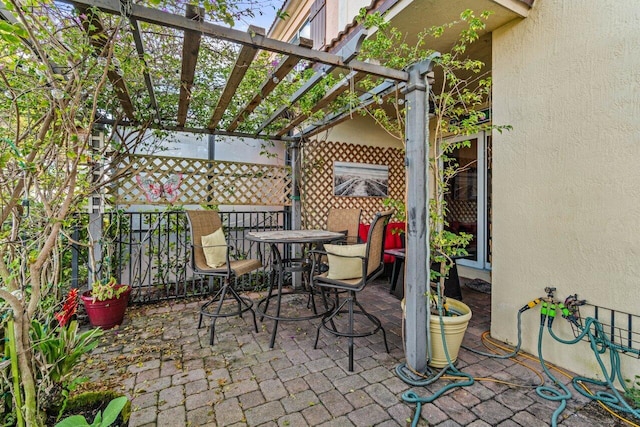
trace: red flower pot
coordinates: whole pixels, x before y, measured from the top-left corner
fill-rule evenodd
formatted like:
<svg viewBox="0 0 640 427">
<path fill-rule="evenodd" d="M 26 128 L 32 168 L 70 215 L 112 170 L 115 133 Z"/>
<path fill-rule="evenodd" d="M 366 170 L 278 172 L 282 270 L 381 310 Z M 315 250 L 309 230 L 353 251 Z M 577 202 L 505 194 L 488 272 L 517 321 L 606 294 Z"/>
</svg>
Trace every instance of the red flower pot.
<svg viewBox="0 0 640 427">
<path fill-rule="evenodd" d="M 131 287 L 127 285 L 116 285 L 119 287 L 127 287 L 127 290 L 116 299 L 111 299 L 103 301 L 93 301 L 90 290 L 83 292 L 81 298 L 84 304 L 90 323 L 94 327 L 100 327 L 104 329 L 108 329 L 113 327 L 122 323 L 128 303 Z"/>
</svg>

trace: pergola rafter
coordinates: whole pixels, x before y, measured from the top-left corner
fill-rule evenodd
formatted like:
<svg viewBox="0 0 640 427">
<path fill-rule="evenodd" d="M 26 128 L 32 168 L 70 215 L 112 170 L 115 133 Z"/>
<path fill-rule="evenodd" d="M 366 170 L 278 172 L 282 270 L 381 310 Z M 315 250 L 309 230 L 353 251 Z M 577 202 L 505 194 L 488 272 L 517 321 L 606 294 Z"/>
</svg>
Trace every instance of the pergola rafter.
<svg viewBox="0 0 640 427">
<path fill-rule="evenodd" d="M 291 55 L 284 58 L 276 69 L 262 85 L 258 91 L 254 96 L 233 120 L 227 128 L 227 131 L 233 131 L 237 128 L 238 124 L 244 120 L 247 116 L 253 112 L 263 99 L 265 99 L 277 86 L 294 68 L 303 58 Z M 313 44 L 312 40 L 304 38 L 300 38 L 298 45 L 311 48 Z"/>
<path fill-rule="evenodd" d="M 191 97 L 191 91 L 193 86 L 197 61 L 200 48 L 201 34 L 196 31 L 188 30 L 184 32 L 183 46 L 182 51 L 180 93 L 177 118 L 177 126 L 182 127 L 185 125 Z M 186 7 L 185 16 L 191 20 L 202 21 L 202 17 L 204 10 L 189 4 Z"/>
<path fill-rule="evenodd" d="M 105 32 L 104 26 L 99 16 L 90 12 L 87 8 L 81 8 L 80 10 L 89 18 L 82 20 L 82 25 L 90 40 L 91 45 L 94 47 L 96 55 L 105 59 L 112 55 L 107 51 L 113 41 Z M 129 118 L 133 120 L 135 117 L 134 107 L 129 92 L 122 75 L 117 66 L 114 65 L 107 70 L 107 76 L 112 85 L 125 114 Z M 113 58 L 111 60 L 113 64 Z"/>
<path fill-rule="evenodd" d="M 365 108 L 379 100 L 385 100 L 393 93 L 404 88 L 404 83 L 398 88 L 396 82 L 390 80 L 386 80 L 375 88 L 358 97 L 357 108 L 360 109 Z M 330 114 L 323 119 L 320 123 L 314 124 L 302 130 L 301 134 L 307 137 L 313 136 L 319 133 L 329 129 L 351 118 L 353 113 L 351 107 L 346 110 Z"/>
<path fill-rule="evenodd" d="M 259 133 L 274 121 L 285 114 L 286 114 L 291 105 L 295 104 L 297 102 L 314 87 L 324 79 L 326 75 L 332 72 L 337 67 L 334 65 L 323 65 L 306 81 L 304 85 L 297 90 L 289 99 L 288 104 L 284 105 L 277 110 L 264 122 L 258 127 L 257 132 Z M 359 50 L 360 46 L 366 35 L 363 32 L 359 37 L 355 37 L 341 50 L 340 55 L 349 61 L 356 57 Z"/>
<path fill-rule="evenodd" d="M 319 111 L 333 102 L 341 95 L 348 91 L 352 85 L 356 84 L 366 76 L 362 73 L 353 72 L 342 79 L 327 92 L 324 97 L 316 102 L 312 107 L 309 113 L 303 113 L 299 114 L 286 126 L 277 132 L 277 136 L 281 136 L 287 133 L 303 122 L 305 120 L 311 115 Z"/>
<path fill-rule="evenodd" d="M 132 27 L 132 33 L 138 56 L 144 67 L 143 75 L 150 101 L 150 106 L 155 112 L 156 122 L 160 122 L 161 119 L 157 102 L 155 95 L 155 92 L 152 79 L 148 70 L 148 65 L 145 58 L 145 51 L 143 42 L 138 23 L 135 19 L 130 19 L 131 29 Z"/>
<path fill-rule="evenodd" d="M 250 65 L 256 57 L 258 50 L 255 46 L 244 45 L 241 50 L 232 69 L 218 102 L 214 110 L 208 125 L 208 129 L 215 129 L 218 125 L 231 101 L 238 87 L 248 70 Z M 265 30 L 262 28 L 250 26 L 247 32 L 252 36 L 264 36 Z"/>
</svg>

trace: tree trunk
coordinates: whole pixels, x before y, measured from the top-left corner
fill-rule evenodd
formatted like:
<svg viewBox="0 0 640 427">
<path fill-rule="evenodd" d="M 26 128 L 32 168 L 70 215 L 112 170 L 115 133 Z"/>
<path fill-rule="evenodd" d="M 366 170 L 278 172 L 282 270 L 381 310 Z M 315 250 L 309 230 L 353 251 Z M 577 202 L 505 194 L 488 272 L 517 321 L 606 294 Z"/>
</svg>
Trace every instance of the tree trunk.
<svg viewBox="0 0 640 427">
<path fill-rule="evenodd" d="M 24 394 L 24 401 L 23 405 L 24 411 L 24 418 L 27 426 L 38 426 L 42 425 L 37 409 L 37 395 L 35 382 L 31 363 L 32 357 L 31 349 L 29 345 L 29 329 L 30 319 L 26 317 L 24 312 L 14 311 L 14 316 L 15 326 L 14 324 L 16 350 L 20 372 L 20 377 Z M 19 412 L 23 408 L 16 408 Z M 13 392 L 20 393 L 19 389 Z"/>
</svg>

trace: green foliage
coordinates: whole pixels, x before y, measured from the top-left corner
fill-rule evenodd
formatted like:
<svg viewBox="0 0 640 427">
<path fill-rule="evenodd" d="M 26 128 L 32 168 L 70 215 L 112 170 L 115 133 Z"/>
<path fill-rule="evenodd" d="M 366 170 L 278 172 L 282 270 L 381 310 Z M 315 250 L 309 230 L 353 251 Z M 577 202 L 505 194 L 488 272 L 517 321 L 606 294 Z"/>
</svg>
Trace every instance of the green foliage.
<svg viewBox="0 0 640 427">
<path fill-rule="evenodd" d="M 91 424 L 89 424 L 85 417 L 81 415 L 73 415 L 64 419 L 56 424 L 56 427 L 107 427 L 113 424 L 125 406 L 128 400 L 126 396 L 122 396 L 111 400 L 106 408 L 105 407 L 104 413 L 98 412 L 95 418 Z"/>
<path fill-rule="evenodd" d="M 635 375 L 635 379 L 633 381 L 628 379 L 626 381 L 629 385 L 625 390 L 624 396 L 634 408 L 640 408 L 640 375 Z"/>
<path fill-rule="evenodd" d="M 366 28 L 377 28 L 375 34 L 363 43 L 360 55 L 361 60 L 374 59 L 383 65 L 401 70 L 412 64 L 428 59 L 432 61 L 435 75 L 429 96 L 430 103 L 433 107 L 433 116 L 424 118 L 432 122 L 429 169 L 434 179 L 435 190 L 429 202 L 429 240 L 431 261 L 441 266 L 439 271 L 431 271 L 431 280 L 439 282 L 441 289 L 453 262 L 452 257 L 466 255 L 466 248 L 474 236 L 467 233 L 453 233 L 447 229 L 446 214 L 450 180 L 466 167 L 458 164 L 452 154 L 457 149 L 470 146 L 470 140 L 456 141 L 452 137 L 472 135 L 483 131 L 487 132 L 509 130 L 510 126 L 494 124 L 487 120 L 481 110 L 490 104 L 491 84 L 490 70 L 486 70 L 483 63 L 467 54 L 467 47 L 478 40 L 491 13 L 484 12 L 477 16 L 470 10 L 463 11 L 457 21 L 423 30 L 414 37 L 391 26 L 380 13 L 367 14 L 363 9 L 358 18 Z M 362 110 L 391 135 L 404 143 L 405 132 L 406 105 L 398 93 L 392 93 L 388 97 L 377 99 Z M 430 40 L 439 38 L 452 29 L 458 31 L 457 39 L 447 52 L 437 52 L 428 48 Z M 384 206 L 396 208 L 398 218 L 406 216 L 404 201 L 387 199 Z M 367 78 L 362 84 L 369 90 L 382 83 L 380 79 Z"/>
<path fill-rule="evenodd" d="M 69 394 L 80 384 L 87 380 L 84 378 L 75 376 L 75 370 L 84 355 L 89 352 L 97 346 L 98 340 L 102 333 L 101 329 L 96 329 L 80 332 L 77 321 L 73 320 L 67 325 L 52 328 L 34 319 L 31 324 L 30 335 L 34 348 L 34 362 L 38 368 L 36 372 L 39 386 L 39 394 L 38 398 L 41 409 L 54 408 L 61 408 L 60 411 L 64 410 Z"/>
<path fill-rule="evenodd" d="M 104 301 L 112 299 L 116 299 L 120 297 L 128 288 L 128 287 L 124 285 L 120 285 L 117 280 L 113 277 L 107 279 L 102 279 L 92 284 L 91 295 L 94 301 Z"/>
<path fill-rule="evenodd" d="M 57 383 L 62 383 L 68 380 L 72 375 L 76 366 L 80 361 L 81 357 L 96 347 L 103 331 L 98 328 L 80 332 L 77 321 L 73 320 L 67 326 L 50 329 L 34 319 L 31 326 L 31 333 L 37 357 L 48 371 L 47 375 L 50 380 Z"/>
<path fill-rule="evenodd" d="M 382 203 L 385 208 L 394 210 L 394 216 L 396 220 L 402 222 L 406 222 L 406 207 L 404 202 L 400 200 L 391 198 L 385 198 Z"/>
</svg>

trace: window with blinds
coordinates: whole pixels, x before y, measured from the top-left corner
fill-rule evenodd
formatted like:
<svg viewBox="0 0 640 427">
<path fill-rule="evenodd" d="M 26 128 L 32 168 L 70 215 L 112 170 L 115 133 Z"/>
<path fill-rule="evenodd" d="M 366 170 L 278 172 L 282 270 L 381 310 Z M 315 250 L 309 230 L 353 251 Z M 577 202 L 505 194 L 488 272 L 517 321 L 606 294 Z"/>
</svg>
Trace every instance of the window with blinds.
<svg viewBox="0 0 640 427">
<path fill-rule="evenodd" d="M 315 0 L 311 7 L 309 18 L 311 33 L 311 38 L 313 41 L 313 48 L 319 50 L 325 45 L 326 27 L 326 8 L 325 6 L 326 0 Z"/>
</svg>

